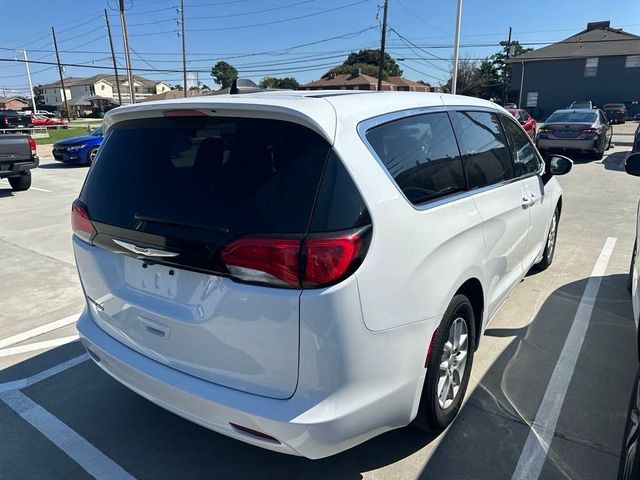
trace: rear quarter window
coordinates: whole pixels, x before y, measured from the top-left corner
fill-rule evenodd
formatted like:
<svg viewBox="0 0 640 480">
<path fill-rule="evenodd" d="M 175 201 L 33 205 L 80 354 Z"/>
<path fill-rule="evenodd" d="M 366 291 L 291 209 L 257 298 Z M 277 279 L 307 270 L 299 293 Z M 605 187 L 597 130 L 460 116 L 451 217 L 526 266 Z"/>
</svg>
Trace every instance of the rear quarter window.
<svg viewBox="0 0 640 480">
<path fill-rule="evenodd" d="M 366 134 L 366 138 L 397 185 L 411 203 L 417 205 L 464 190 L 466 186 L 462 164 L 451 124 L 447 114 L 440 112 L 413 116 L 393 121 L 370 129 Z"/>
</svg>

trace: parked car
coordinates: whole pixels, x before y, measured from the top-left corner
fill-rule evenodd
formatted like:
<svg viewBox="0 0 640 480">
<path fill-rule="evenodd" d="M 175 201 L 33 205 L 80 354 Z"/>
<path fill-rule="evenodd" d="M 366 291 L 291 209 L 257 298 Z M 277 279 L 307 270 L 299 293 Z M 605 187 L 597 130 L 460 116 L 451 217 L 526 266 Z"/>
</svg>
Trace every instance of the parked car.
<svg viewBox="0 0 640 480">
<path fill-rule="evenodd" d="M 617 123 L 624 124 L 626 120 L 628 114 L 626 106 L 624 104 L 616 103 L 612 103 L 610 104 L 606 104 L 602 109 L 605 114 L 606 118 L 613 123 Z"/>
<path fill-rule="evenodd" d="M 618 474 L 618 480 L 640 480 L 640 444 L 639 440 L 640 426 L 640 368 L 635 379 L 631 394 L 621 450 Z M 627 288 L 630 292 L 632 297 L 632 309 L 636 330 L 637 343 L 640 353 L 640 336 L 638 336 L 638 329 L 640 317 L 640 288 L 638 262 L 638 240 L 640 232 L 640 216 L 637 214 L 635 239 L 627 283 Z M 625 169 L 628 174 L 640 177 L 640 153 L 633 153 L 626 158 Z"/>
<path fill-rule="evenodd" d="M 66 163 L 81 164 L 90 165 L 96 157 L 100 146 L 103 140 L 103 132 L 102 125 L 92 131 L 89 135 L 72 137 L 64 139 L 54 144 L 52 152 L 55 160 Z"/>
<path fill-rule="evenodd" d="M 35 141 L 29 135 L 18 133 L 0 134 L 0 178 L 7 178 L 14 191 L 24 191 L 30 188 L 31 184 L 31 170 L 38 167 L 39 161 L 37 154 Z"/>
<path fill-rule="evenodd" d="M 0 110 L 0 129 L 13 129 L 28 128 L 32 126 L 30 121 L 30 117 L 20 115 L 17 111 L 13 110 Z"/>
<path fill-rule="evenodd" d="M 590 109 L 595 108 L 591 100 L 579 100 L 572 102 L 572 104 L 567 108 L 572 109 Z"/>
<path fill-rule="evenodd" d="M 69 126 L 67 122 L 61 119 L 53 117 L 48 117 L 35 115 L 31 115 L 31 122 L 33 126 L 55 127 L 68 128 Z"/>
<path fill-rule="evenodd" d="M 553 260 L 562 205 L 562 189 L 553 175 L 568 173 L 573 162 L 559 155 L 543 161 L 528 135 L 513 117 L 492 102 L 461 96 L 391 92 L 293 91 L 209 97 L 120 107 L 105 114 L 106 139 L 72 208 L 73 248 L 87 304 L 77 323 L 82 342 L 98 365 L 132 390 L 167 409 L 218 432 L 267 449 L 316 459 L 335 454 L 391 429 L 407 425 L 438 432 L 450 425 L 461 407 L 481 333 L 511 291 L 534 264 L 544 270 Z"/>
<path fill-rule="evenodd" d="M 535 139 L 537 128 L 537 124 L 535 120 L 529 113 L 524 110 L 520 109 L 507 109 L 516 119 L 523 127 L 532 139 Z"/>
<path fill-rule="evenodd" d="M 602 111 L 598 109 L 574 109 L 572 110 L 556 110 L 538 131 L 537 142 L 538 149 L 544 152 L 557 151 L 570 151 L 586 153 L 590 153 L 598 159 L 603 158 L 605 150 L 610 149 L 613 131 Z"/>
</svg>

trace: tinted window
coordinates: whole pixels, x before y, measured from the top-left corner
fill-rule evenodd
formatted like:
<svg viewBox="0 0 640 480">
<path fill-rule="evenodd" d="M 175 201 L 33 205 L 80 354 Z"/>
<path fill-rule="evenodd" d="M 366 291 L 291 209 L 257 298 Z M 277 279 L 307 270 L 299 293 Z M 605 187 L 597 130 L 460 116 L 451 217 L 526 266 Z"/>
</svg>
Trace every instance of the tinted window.
<svg viewBox="0 0 640 480">
<path fill-rule="evenodd" d="M 338 231 L 363 226 L 371 223 L 370 217 L 364 201 L 351 178 L 339 158 L 332 152 L 329 156 L 323 176 L 314 211 L 310 231 L 315 232 Z"/>
<path fill-rule="evenodd" d="M 518 177 L 538 172 L 540 167 L 539 159 L 533 146 L 527 135 L 522 131 L 520 127 L 507 117 L 503 118 L 503 125 L 508 136 L 511 149 L 512 156 L 514 163 L 514 176 Z"/>
<path fill-rule="evenodd" d="M 595 111 L 591 111 L 587 112 L 555 112 L 547 119 L 546 123 L 592 123 L 596 121 L 597 115 Z"/>
<path fill-rule="evenodd" d="M 112 127 L 88 176 L 81 198 L 86 204 L 93 220 L 102 223 L 167 236 L 212 241 L 216 234 L 233 235 L 256 233 L 305 233 L 308 226 L 312 207 L 330 146 L 318 134 L 300 125 L 276 120 L 213 117 L 179 117 L 125 121 Z"/>
<path fill-rule="evenodd" d="M 497 183 L 514 178 L 513 167 L 508 145 L 498 118 L 495 114 L 483 112 L 452 112 L 452 118 L 461 152 L 468 183 L 470 189 L 477 188 Z"/>
<path fill-rule="evenodd" d="M 457 192 L 465 189 L 465 179 L 459 154 L 450 122 L 446 113 L 434 113 L 405 118 L 376 127 L 367 132 L 367 139 L 405 195 L 414 205 Z"/>
</svg>

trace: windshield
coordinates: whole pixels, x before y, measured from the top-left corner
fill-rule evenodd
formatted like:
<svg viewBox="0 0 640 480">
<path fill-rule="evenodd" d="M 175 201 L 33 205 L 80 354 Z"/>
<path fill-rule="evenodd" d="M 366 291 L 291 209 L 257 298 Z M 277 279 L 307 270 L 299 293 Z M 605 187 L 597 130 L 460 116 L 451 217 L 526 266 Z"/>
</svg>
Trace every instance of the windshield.
<svg viewBox="0 0 640 480">
<path fill-rule="evenodd" d="M 597 117 L 595 112 L 555 112 L 548 118 L 546 123 L 594 123 Z"/>
<path fill-rule="evenodd" d="M 90 135 L 93 136 L 103 136 L 103 127 L 101 126 L 92 131 Z"/>
</svg>

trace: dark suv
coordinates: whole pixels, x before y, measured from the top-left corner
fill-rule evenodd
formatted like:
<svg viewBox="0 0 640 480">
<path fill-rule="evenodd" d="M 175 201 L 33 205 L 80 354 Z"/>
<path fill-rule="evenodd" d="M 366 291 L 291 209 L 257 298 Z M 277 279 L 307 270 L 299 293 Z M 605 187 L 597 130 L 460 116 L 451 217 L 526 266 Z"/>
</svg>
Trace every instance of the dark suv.
<svg viewBox="0 0 640 480">
<path fill-rule="evenodd" d="M 0 110 L 0 130 L 7 129 L 11 129 L 28 128 L 32 126 L 30 116 L 26 116 L 20 115 L 17 111 L 13 110 Z"/>
<path fill-rule="evenodd" d="M 617 123 L 624 124 L 626 120 L 627 116 L 627 109 L 625 105 L 620 103 L 612 103 L 610 104 L 606 104 L 602 109 L 606 115 L 607 119 L 613 123 Z"/>
</svg>

